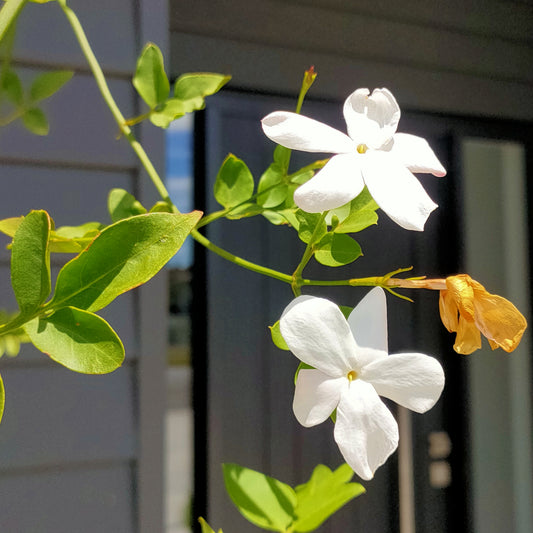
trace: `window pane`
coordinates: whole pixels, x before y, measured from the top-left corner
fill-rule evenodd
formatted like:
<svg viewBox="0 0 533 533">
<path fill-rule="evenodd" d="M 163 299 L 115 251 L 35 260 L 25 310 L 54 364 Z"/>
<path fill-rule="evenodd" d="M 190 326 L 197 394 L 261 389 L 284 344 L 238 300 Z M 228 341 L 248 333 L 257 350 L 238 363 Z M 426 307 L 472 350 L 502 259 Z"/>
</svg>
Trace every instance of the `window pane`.
<svg viewBox="0 0 533 533">
<path fill-rule="evenodd" d="M 190 520 L 189 516 L 192 493 L 193 438 L 193 418 L 191 406 L 190 334 L 191 330 L 190 307 L 192 295 L 190 270 L 193 259 L 193 247 L 190 237 L 168 265 L 169 291 L 169 321 L 168 346 L 166 432 L 165 444 L 166 448 L 166 533 L 185 533 L 190 531 Z M 166 151 L 167 158 L 166 183 L 171 198 L 181 212 L 189 212 L 193 209 L 192 148 L 192 116 L 188 115 L 172 123 L 167 132 L 166 138 L 167 142 Z"/>
<path fill-rule="evenodd" d="M 527 533 L 533 530 L 532 470 L 530 357 L 531 340 L 528 328 L 519 347 L 510 356 L 500 350 L 492 352 L 486 344 L 481 352 L 477 352 L 468 358 L 470 385 L 472 481 L 475 533 Z M 525 152 L 522 144 L 478 139 L 468 139 L 463 142 L 463 154 L 465 237 L 465 267 L 472 277 L 482 281 L 488 290 L 508 298 L 527 316 L 529 308 L 529 289 L 526 191 L 525 186 Z"/>
</svg>

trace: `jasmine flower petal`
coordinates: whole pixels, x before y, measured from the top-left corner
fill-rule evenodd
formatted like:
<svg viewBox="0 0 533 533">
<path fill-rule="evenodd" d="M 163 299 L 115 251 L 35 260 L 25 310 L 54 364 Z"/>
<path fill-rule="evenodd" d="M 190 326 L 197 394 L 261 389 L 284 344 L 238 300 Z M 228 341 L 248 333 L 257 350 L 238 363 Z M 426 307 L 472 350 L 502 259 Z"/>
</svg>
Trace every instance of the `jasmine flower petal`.
<svg viewBox="0 0 533 533">
<path fill-rule="evenodd" d="M 343 391 L 337 410 L 334 437 L 345 460 L 362 479 L 368 480 L 373 478 L 375 470 L 384 463 L 387 459 L 397 448 L 399 439 L 398 426 L 393 416 L 381 400 L 372 385 L 360 380 L 356 380 L 350 384 L 349 388 Z"/>
<path fill-rule="evenodd" d="M 348 322 L 358 347 L 357 359 L 359 364 L 363 366 L 376 359 L 388 356 L 388 345 L 386 299 L 383 289 L 376 287 L 369 292 L 359 303 L 350 314 L 348 318 Z"/>
<path fill-rule="evenodd" d="M 343 111 L 349 135 L 356 144 L 364 144 L 370 148 L 379 149 L 388 143 L 395 132 L 400 118 L 400 109 L 393 95 L 386 89 L 375 89 L 369 97 L 369 90 L 365 88 L 357 90 L 348 97 L 344 104 Z"/>
<path fill-rule="evenodd" d="M 364 155 L 363 178 L 370 193 L 380 207 L 389 217 L 402 227 L 409 230 L 423 231 L 424 225 L 430 214 L 437 206 L 427 194 L 418 180 L 408 169 L 401 164 L 395 156 L 388 152 L 382 151 L 369 151 Z"/>
<path fill-rule="evenodd" d="M 294 200 L 297 206 L 308 213 L 318 213 L 342 206 L 357 196 L 365 188 L 360 169 L 360 155 L 354 153 L 334 156 L 314 177 L 297 189 L 294 194 Z"/>
<path fill-rule="evenodd" d="M 380 396 L 386 397 L 405 407 L 419 413 L 426 412 L 435 404 L 442 392 L 445 379 L 442 367 L 436 359 L 420 353 L 406 353 L 402 354 L 391 355 L 383 359 L 377 360 L 364 367 L 361 371 L 360 378 L 372 385 Z"/>
<path fill-rule="evenodd" d="M 280 320 L 280 331 L 289 348 L 297 358 L 331 377 L 341 377 L 351 370 L 354 364 L 354 357 L 356 346 L 348 324 L 338 306 L 326 299 L 307 296 L 299 296 L 285 309 Z"/>
<path fill-rule="evenodd" d="M 314 369 L 301 369 L 298 374 L 293 403 L 293 411 L 298 421 L 305 427 L 310 427 L 324 422 L 336 408 L 340 398 L 341 392 L 348 384 L 344 377 L 336 378 L 332 378 L 318 370 Z"/>
<path fill-rule="evenodd" d="M 391 152 L 404 165 L 412 172 L 425 173 L 430 173 L 441 178 L 446 175 L 446 171 L 425 139 L 414 135 L 402 133 L 398 133 L 393 136 L 393 143 L 391 148 Z"/>
<path fill-rule="evenodd" d="M 339 153 L 355 152 L 356 147 L 351 139 L 345 134 L 320 122 L 298 114 L 289 112 L 276 111 L 263 118 L 261 122 L 264 133 L 272 140 L 288 148 L 310 152 Z"/>
</svg>

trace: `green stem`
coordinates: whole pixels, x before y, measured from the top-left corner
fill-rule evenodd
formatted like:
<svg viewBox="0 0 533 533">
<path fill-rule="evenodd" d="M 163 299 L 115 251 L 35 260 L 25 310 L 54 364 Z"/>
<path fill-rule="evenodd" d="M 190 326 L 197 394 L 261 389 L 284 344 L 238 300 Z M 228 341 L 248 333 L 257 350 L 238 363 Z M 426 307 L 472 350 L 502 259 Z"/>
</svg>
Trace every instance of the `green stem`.
<svg viewBox="0 0 533 533">
<path fill-rule="evenodd" d="M 163 200 L 172 204 L 169 194 L 162 180 L 152 164 L 142 145 L 137 141 L 115 101 L 110 91 L 101 68 L 94 54 L 83 29 L 75 13 L 66 4 L 66 0 L 58 0 L 58 3 L 63 11 L 69 22 L 92 72 L 98 87 L 103 98 L 110 110 L 121 132 L 127 140 L 136 154 Z"/>
<path fill-rule="evenodd" d="M 293 273 L 291 286 L 295 296 L 299 296 L 301 293 L 301 286 L 303 281 L 302 274 L 305 267 L 313 255 L 314 251 L 314 245 L 317 239 L 317 234 L 321 225 L 325 219 L 328 211 L 324 211 L 318 220 L 312 235 L 307 245 L 301 260 L 297 267 Z"/>
<path fill-rule="evenodd" d="M 278 280 L 287 283 L 292 283 L 292 276 L 280 272 L 254 263 L 239 257 L 217 246 L 210 241 L 196 230 L 192 230 L 191 235 L 194 239 L 206 248 L 223 258 L 237 265 L 252 271 Z"/>
</svg>

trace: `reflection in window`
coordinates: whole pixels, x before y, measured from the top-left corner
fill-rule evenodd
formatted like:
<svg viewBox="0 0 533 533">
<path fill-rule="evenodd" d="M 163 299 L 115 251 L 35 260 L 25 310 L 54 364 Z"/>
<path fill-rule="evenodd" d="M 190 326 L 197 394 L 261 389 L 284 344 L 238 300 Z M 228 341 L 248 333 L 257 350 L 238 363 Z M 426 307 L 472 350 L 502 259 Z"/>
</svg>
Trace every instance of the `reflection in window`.
<svg viewBox="0 0 533 533">
<path fill-rule="evenodd" d="M 165 425 L 166 433 L 165 443 L 166 449 L 166 512 L 165 517 L 166 533 L 186 533 L 190 531 L 190 506 L 192 493 L 193 435 L 193 419 L 191 405 L 190 335 L 191 331 L 190 309 L 191 299 L 190 270 L 193 259 L 193 241 L 189 238 L 168 265 L 169 289 L 169 318 L 167 384 L 167 404 Z M 189 212 L 193 209 L 192 146 L 192 116 L 188 115 L 170 124 L 166 136 L 166 185 L 172 200 L 181 212 Z"/>
</svg>

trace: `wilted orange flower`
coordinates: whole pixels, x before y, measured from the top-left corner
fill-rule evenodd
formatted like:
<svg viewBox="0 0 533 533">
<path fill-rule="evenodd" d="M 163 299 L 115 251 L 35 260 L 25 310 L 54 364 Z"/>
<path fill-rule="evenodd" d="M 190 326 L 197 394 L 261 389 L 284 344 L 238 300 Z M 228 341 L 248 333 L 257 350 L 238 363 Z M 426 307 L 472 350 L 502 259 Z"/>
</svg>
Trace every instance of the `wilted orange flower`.
<svg viewBox="0 0 533 533">
<path fill-rule="evenodd" d="M 492 349 L 500 347 L 507 352 L 511 352 L 517 347 L 526 328 L 527 323 L 524 317 L 512 303 L 501 296 L 490 294 L 482 285 L 465 274 L 446 277 L 446 289 L 440 290 L 439 306 L 441 319 L 448 331 L 457 333 L 454 348 L 456 352 L 463 354 L 469 354 L 481 347 L 481 333 L 487 338 Z"/>
</svg>

